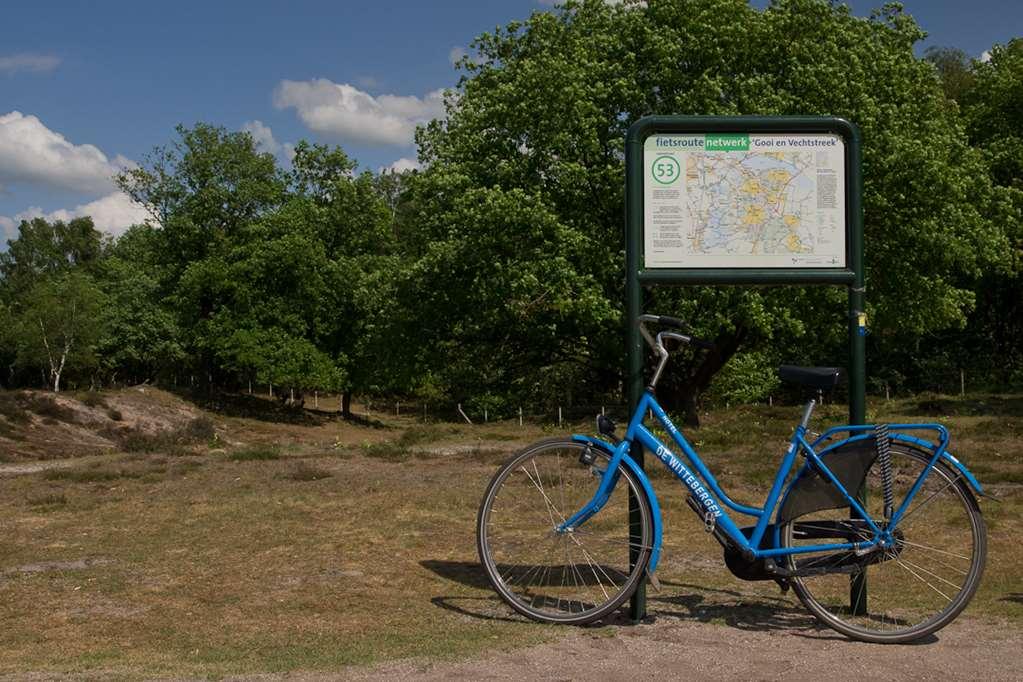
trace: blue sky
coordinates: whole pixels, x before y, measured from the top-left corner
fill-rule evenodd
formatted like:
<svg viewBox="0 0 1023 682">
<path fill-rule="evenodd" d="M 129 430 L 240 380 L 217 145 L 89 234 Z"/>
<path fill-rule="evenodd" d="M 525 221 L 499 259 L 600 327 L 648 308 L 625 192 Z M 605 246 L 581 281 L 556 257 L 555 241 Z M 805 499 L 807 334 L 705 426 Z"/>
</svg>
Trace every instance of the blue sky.
<svg viewBox="0 0 1023 682">
<path fill-rule="evenodd" d="M 0 249 L 15 230 L 16 218 L 41 214 L 62 219 L 85 212 L 92 213 L 103 230 L 116 233 L 141 214 L 109 182 L 110 172 L 141 159 L 149 150 L 172 139 L 175 124 L 202 121 L 249 131 L 267 148 L 285 159 L 289 145 L 300 139 L 337 143 L 372 171 L 416 156 L 410 133 L 416 123 L 439 113 L 439 91 L 458 82 L 451 58 L 479 33 L 552 7 L 552 0 L 353 1 L 230 2 L 181 0 L 171 3 L 105 0 L 96 2 L 14 2 L 3 9 L 3 38 L 0 42 Z M 930 35 L 920 49 L 933 45 L 956 46 L 974 56 L 1023 32 L 1023 3 L 1011 0 L 905 0 L 906 9 Z M 882 1 L 853 0 L 848 3 L 856 15 L 865 16 Z M 761 8 L 767 0 L 753 0 Z"/>
</svg>

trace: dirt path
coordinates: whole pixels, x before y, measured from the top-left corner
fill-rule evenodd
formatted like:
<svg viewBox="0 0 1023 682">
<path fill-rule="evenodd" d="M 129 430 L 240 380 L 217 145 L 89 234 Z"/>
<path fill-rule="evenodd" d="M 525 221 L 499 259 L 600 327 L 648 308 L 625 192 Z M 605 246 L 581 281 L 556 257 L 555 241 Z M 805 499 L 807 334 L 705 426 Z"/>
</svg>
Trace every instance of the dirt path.
<svg viewBox="0 0 1023 682">
<path fill-rule="evenodd" d="M 1010 626 L 1002 629 L 970 620 L 959 620 L 924 642 L 913 645 L 883 646 L 852 642 L 832 632 L 811 627 L 762 630 L 662 618 L 652 625 L 617 628 L 613 637 L 579 631 L 558 642 L 460 663 L 399 662 L 371 668 L 351 668 L 340 676 L 352 680 L 400 679 L 441 680 L 521 680 L 538 679 L 569 680 L 591 678 L 610 680 L 659 679 L 740 680 L 834 680 L 859 679 L 935 680 L 1023 680 L 1023 660 L 1020 656 L 1023 634 Z"/>
<path fill-rule="evenodd" d="M 43 471 L 81 466 L 98 461 L 105 461 L 111 459 L 112 455 L 106 454 L 104 455 L 86 456 L 73 458 L 31 461 L 15 463 L 0 464 L 0 477 L 21 475 L 38 473 Z"/>
</svg>

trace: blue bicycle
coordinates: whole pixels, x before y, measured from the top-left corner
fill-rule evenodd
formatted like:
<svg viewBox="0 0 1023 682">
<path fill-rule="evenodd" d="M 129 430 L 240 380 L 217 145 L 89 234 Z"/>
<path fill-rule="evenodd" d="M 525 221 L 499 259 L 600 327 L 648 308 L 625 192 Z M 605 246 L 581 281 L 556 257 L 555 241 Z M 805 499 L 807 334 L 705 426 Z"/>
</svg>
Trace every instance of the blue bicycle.
<svg viewBox="0 0 1023 682">
<path fill-rule="evenodd" d="M 978 587 L 986 558 L 986 530 L 976 498 L 983 491 L 974 476 L 947 451 L 949 435 L 939 424 L 841 425 L 818 435 L 807 430 L 816 402 L 808 401 L 762 508 L 733 502 L 658 403 L 653 393 L 670 355 L 664 342 L 710 346 L 686 333 L 684 324 L 675 318 L 644 315 L 637 320 L 643 336 L 660 361 L 620 441 L 610 420 L 598 417 L 599 438 L 581 435 L 538 442 L 513 456 L 495 475 L 484 495 L 476 524 L 479 557 L 497 593 L 515 610 L 537 621 L 582 625 L 606 617 L 620 607 L 644 578 L 659 588 L 656 573 L 663 539 L 659 504 L 647 476 L 628 453 L 636 442 L 655 455 L 680 481 L 705 528 L 723 545 L 726 566 L 741 580 L 775 580 L 785 592 L 791 588 L 809 611 L 825 624 L 850 637 L 868 642 L 895 643 L 916 640 L 945 626 L 963 610 Z M 786 367 L 780 369 L 781 378 L 821 391 L 837 385 L 839 369 Z M 651 432 L 643 421 L 651 412 L 684 455 L 685 462 Z M 753 517 L 754 525 L 740 528 L 727 510 Z M 654 336 L 646 325 L 660 325 Z"/>
</svg>

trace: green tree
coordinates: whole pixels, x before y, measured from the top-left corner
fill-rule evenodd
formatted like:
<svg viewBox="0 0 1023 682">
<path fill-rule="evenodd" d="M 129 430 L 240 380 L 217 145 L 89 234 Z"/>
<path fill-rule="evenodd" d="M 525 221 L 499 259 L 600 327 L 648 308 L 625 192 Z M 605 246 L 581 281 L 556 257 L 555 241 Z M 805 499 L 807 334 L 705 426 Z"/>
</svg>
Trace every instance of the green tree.
<svg viewBox="0 0 1023 682">
<path fill-rule="evenodd" d="M 244 290 L 247 283 L 229 278 L 231 254 L 250 239 L 252 225 L 281 206 L 286 199 L 287 179 L 271 155 L 258 152 L 251 135 L 201 123 L 191 128 L 177 127 L 178 139 L 168 146 L 155 149 L 140 166 L 120 174 L 117 184 L 139 203 L 150 208 L 161 227 L 154 235 L 155 271 L 159 274 L 158 291 L 170 301 L 176 327 L 188 331 L 181 336 L 183 351 L 205 380 L 220 369 L 215 358 L 224 337 L 222 316 L 237 290 Z"/>
<path fill-rule="evenodd" d="M 946 97 L 951 100 L 962 103 L 964 97 L 974 85 L 974 75 L 971 60 L 965 52 L 958 48 L 933 46 L 924 51 L 924 59 L 934 66 L 941 81 Z"/>
<path fill-rule="evenodd" d="M 80 369 L 95 365 L 95 345 L 102 333 L 100 314 L 104 304 L 104 296 L 89 276 L 79 271 L 71 271 L 53 275 L 40 281 L 29 291 L 16 317 L 19 365 L 40 366 L 48 373 L 50 385 L 54 393 L 60 390 L 62 376 L 70 368 Z"/>
<path fill-rule="evenodd" d="M 981 156 L 971 149 L 930 65 L 914 57 L 913 46 L 925 34 L 893 4 L 866 21 L 852 16 L 845 6 L 821 0 L 778 0 L 760 12 L 743 0 L 702 0 L 616 4 L 587 0 L 479 36 L 463 66 L 467 73 L 448 102 L 448 120 L 429 124 L 417 137 L 425 169 L 413 178 L 416 215 L 450 215 L 458 196 L 476 188 L 522 193 L 560 224 L 559 239 L 571 244 L 565 263 L 587 287 L 576 293 L 584 300 L 601 300 L 586 317 L 558 319 L 549 337 L 584 336 L 586 350 L 576 354 L 590 377 L 601 376 L 601 368 L 622 367 L 622 271 L 623 139 L 629 124 L 646 114 L 762 114 L 838 115 L 855 122 L 863 132 L 869 311 L 876 340 L 902 331 L 917 334 L 963 324 L 974 303 L 973 284 L 984 269 L 1005 261 L 1004 224 L 990 217 L 997 202 Z M 704 335 L 715 339 L 720 350 L 679 363 L 673 378 L 690 421 L 696 420 L 696 397 L 736 351 L 799 345 L 827 354 L 837 354 L 845 325 L 840 291 L 828 289 L 691 288 L 650 292 L 647 309 L 682 313 Z M 439 237 L 468 244 L 492 224 L 463 218 L 443 224 L 425 223 L 432 231 L 406 239 L 414 259 L 425 259 L 424 244 Z M 449 292 L 491 287 L 506 271 L 518 273 L 535 251 L 519 241 L 520 254 L 510 253 L 498 267 L 448 279 Z M 459 317 L 447 330 L 466 328 L 482 311 L 439 305 L 429 312 Z M 553 343 L 540 366 L 555 365 L 562 351 Z M 427 340 L 427 345 L 458 338 L 446 330 Z M 555 253 L 565 249 L 547 240 L 538 250 Z M 495 369 L 508 358 L 495 351 L 489 364 Z M 605 388 L 615 386 L 622 377 L 603 375 Z"/>
<path fill-rule="evenodd" d="M 109 248 L 98 267 L 97 282 L 106 295 L 107 301 L 102 313 L 103 334 L 96 345 L 101 365 L 113 382 L 120 376 L 156 378 L 161 372 L 172 371 L 186 359 L 181 340 L 181 333 L 173 311 L 162 296 L 156 250 L 159 239 L 158 229 L 150 226 L 135 226 L 125 233 Z"/>
<path fill-rule="evenodd" d="M 0 305 L 4 306 L 10 319 L 10 326 L 6 325 L 2 336 L 8 337 L 0 345 L 0 361 L 7 369 L 7 381 L 12 384 L 17 376 L 17 367 L 26 368 L 24 350 L 19 354 L 19 340 L 14 323 L 23 309 L 33 304 L 32 293 L 41 282 L 71 272 L 93 272 L 102 255 L 101 235 L 94 227 L 91 218 L 75 218 L 69 222 L 59 221 L 51 222 L 41 218 L 22 221 L 19 226 L 18 236 L 8 242 L 8 250 L 0 254 Z"/>
<path fill-rule="evenodd" d="M 18 236 L 9 242 L 7 251 L 0 253 L 0 293 L 12 300 L 23 294 L 42 278 L 78 268 L 89 270 L 98 262 L 102 253 L 100 233 L 95 229 L 92 219 L 88 217 L 80 217 L 67 222 L 61 221 L 50 222 L 43 218 L 21 221 Z"/>
<path fill-rule="evenodd" d="M 960 339 L 961 355 L 981 363 L 981 369 L 989 369 L 999 385 L 1023 384 L 1023 38 L 1016 38 L 1003 45 L 993 46 L 990 61 L 973 63 L 973 83 L 962 99 L 962 109 L 970 139 L 982 152 L 989 165 L 991 177 L 998 187 L 1008 219 L 1011 247 L 1006 251 L 1013 261 L 1010 272 L 996 270 L 987 273 L 978 290 L 978 307 L 967 334 Z M 978 355 L 971 351 L 979 346 L 989 351 Z"/>
<path fill-rule="evenodd" d="M 382 179 L 367 172 L 354 174 L 356 164 L 341 149 L 299 142 L 293 162 L 294 202 L 303 207 L 305 221 L 317 242 L 322 245 L 326 263 L 321 269 L 325 287 L 322 333 L 319 337 L 321 349 L 333 358 L 342 376 L 342 414 L 350 418 L 352 393 L 396 387 L 381 362 L 379 347 L 393 341 L 384 337 L 382 321 L 389 315 L 397 264 L 395 256 L 395 214 L 400 182 L 397 178 Z"/>
</svg>

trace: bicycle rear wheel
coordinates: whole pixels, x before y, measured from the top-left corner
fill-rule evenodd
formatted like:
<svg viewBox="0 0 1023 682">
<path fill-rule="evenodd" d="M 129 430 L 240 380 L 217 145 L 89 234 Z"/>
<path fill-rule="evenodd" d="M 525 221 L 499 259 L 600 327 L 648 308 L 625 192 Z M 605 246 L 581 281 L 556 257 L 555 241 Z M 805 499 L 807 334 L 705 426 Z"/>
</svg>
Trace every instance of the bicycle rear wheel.
<svg viewBox="0 0 1023 682">
<path fill-rule="evenodd" d="M 516 611 L 542 622 L 581 624 L 598 620 L 615 611 L 632 593 L 643 576 L 649 556 L 652 533 L 651 513 L 643 489 L 625 466 L 618 467 L 619 480 L 602 511 L 572 531 L 557 533 L 556 528 L 592 498 L 609 463 L 609 454 L 591 447 L 596 460 L 589 466 L 579 462 L 586 445 L 570 440 L 542 441 L 513 456 L 496 474 L 483 497 L 477 521 L 477 542 L 480 559 L 495 590 Z M 629 516 L 629 492 L 637 499 L 641 519 L 638 543 L 630 543 Z"/>
<path fill-rule="evenodd" d="M 978 587 L 986 557 L 986 530 L 976 500 L 956 472 L 940 462 L 934 467 L 896 527 L 896 546 L 857 557 L 853 552 L 821 552 L 789 556 L 786 567 L 838 571 L 792 578 L 793 590 L 805 606 L 823 623 L 852 638 L 875 643 L 897 643 L 915 640 L 944 627 L 964 609 Z M 872 533 L 861 521 L 850 520 L 848 508 L 812 512 L 781 527 L 780 541 L 783 546 L 813 545 L 833 542 L 870 540 Z M 932 456 L 905 444 L 891 444 L 894 501 L 898 507 Z M 865 478 L 866 511 L 880 527 L 883 519 L 883 497 L 880 461 L 875 461 Z"/>
</svg>

